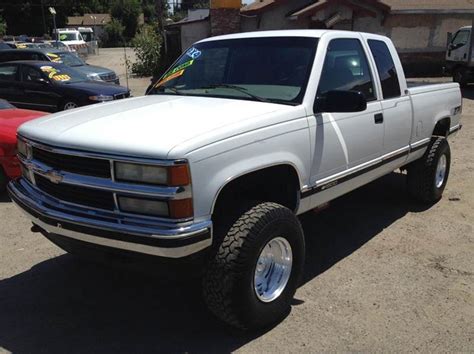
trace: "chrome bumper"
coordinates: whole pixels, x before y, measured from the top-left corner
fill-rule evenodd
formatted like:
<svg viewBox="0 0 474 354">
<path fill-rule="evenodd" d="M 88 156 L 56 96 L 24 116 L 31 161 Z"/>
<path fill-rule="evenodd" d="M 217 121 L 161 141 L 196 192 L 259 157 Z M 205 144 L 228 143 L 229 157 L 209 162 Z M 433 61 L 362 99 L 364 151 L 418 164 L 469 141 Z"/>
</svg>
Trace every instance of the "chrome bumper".
<svg viewBox="0 0 474 354">
<path fill-rule="evenodd" d="M 145 254 L 169 258 L 178 258 L 185 257 L 205 249 L 212 244 L 212 221 L 193 222 L 185 224 L 177 224 L 169 222 L 157 221 L 150 218 L 123 216 L 106 211 L 93 210 L 83 207 L 62 202 L 43 193 L 23 178 L 10 182 L 8 186 L 8 192 L 13 202 L 18 205 L 32 222 L 48 233 L 55 234 L 93 244 Z"/>
</svg>

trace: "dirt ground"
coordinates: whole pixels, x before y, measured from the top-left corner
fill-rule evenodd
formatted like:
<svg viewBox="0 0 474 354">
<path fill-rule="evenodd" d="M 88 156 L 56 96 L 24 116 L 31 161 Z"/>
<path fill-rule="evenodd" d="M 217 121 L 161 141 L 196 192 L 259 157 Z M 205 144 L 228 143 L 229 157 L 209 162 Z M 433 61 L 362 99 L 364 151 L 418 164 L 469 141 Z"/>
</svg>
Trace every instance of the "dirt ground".
<svg viewBox="0 0 474 354">
<path fill-rule="evenodd" d="M 307 262 L 303 282 L 296 294 L 291 313 L 283 322 L 267 332 L 248 335 L 232 333 L 210 315 L 201 301 L 198 282 L 180 278 L 166 281 L 150 274 L 102 266 L 81 261 L 63 252 L 40 235 L 31 233 L 28 221 L 4 194 L 0 198 L 0 351 L 19 353 L 44 352 L 52 353 L 117 352 L 297 352 L 372 351 L 474 352 L 474 98 L 474 88 L 464 91 L 463 129 L 451 142 L 453 161 L 448 185 L 442 200 L 428 209 L 413 203 L 406 194 L 405 176 L 395 173 L 339 199 L 328 209 L 317 215 L 310 212 L 301 217 L 307 237 Z M 148 79 L 133 79 L 134 94 L 138 95 L 148 83 Z M 88 60 L 92 63 L 108 61 L 100 57 Z"/>
</svg>

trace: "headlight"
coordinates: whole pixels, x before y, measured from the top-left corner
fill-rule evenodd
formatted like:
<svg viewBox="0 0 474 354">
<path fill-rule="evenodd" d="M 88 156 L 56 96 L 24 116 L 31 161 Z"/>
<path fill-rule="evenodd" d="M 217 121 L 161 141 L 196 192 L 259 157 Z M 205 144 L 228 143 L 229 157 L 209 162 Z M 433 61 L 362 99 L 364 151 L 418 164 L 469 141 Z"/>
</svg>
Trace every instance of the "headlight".
<svg viewBox="0 0 474 354">
<path fill-rule="evenodd" d="M 118 196 L 119 207 L 121 211 L 136 214 L 155 216 L 169 217 L 175 219 L 185 219 L 193 216 L 193 200 L 190 198 L 186 199 L 165 201 L 128 197 L 122 196 Z"/>
<path fill-rule="evenodd" d="M 18 139 L 17 143 L 17 147 L 18 153 L 24 157 L 29 158 L 31 155 L 31 147 L 24 142 L 23 140 L 19 139 Z"/>
<path fill-rule="evenodd" d="M 89 74 L 87 75 L 90 80 L 99 81 L 103 81 L 99 75 L 95 73 L 91 73 L 93 74 Z"/>
<path fill-rule="evenodd" d="M 125 212 L 140 214 L 158 216 L 163 216 L 165 217 L 169 215 L 168 204 L 164 201 L 153 200 L 141 199 L 126 197 L 119 197 L 118 199 L 120 211 L 121 210 Z"/>
<path fill-rule="evenodd" d="M 114 98 L 113 96 L 103 95 L 98 95 L 96 96 L 89 96 L 89 100 L 99 102 L 111 101 L 115 99 Z"/>
<path fill-rule="evenodd" d="M 117 180 L 141 183 L 162 185 L 175 186 L 185 186 L 190 184 L 190 179 L 188 166 L 184 164 L 166 167 L 162 166 L 146 165 L 121 162 L 116 162 L 114 167 L 115 169 L 115 176 Z"/>
</svg>

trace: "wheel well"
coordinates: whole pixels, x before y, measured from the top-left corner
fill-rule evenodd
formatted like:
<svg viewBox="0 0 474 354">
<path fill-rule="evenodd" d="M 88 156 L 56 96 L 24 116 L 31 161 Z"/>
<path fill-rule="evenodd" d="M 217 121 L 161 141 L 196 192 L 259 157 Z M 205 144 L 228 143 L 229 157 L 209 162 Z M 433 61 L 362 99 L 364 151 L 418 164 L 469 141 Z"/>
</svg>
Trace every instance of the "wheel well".
<svg viewBox="0 0 474 354">
<path fill-rule="evenodd" d="M 439 120 L 436 124 L 432 135 L 435 136 L 447 137 L 448 136 L 451 122 L 451 120 L 449 117 Z"/>
<path fill-rule="evenodd" d="M 258 201 L 275 202 L 287 207 L 291 210 L 295 211 L 298 203 L 300 186 L 298 175 L 294 167 L 289 165 L 277 165 L 246 174 L 235 179 L 226 184 L 219 194 L 215 203 L 213 211 L 213 217 L 221 212 L 229 213 L 229 209 L 237 208 L 238 205 L 244 205 L 249 202 Z"/>
</svg>

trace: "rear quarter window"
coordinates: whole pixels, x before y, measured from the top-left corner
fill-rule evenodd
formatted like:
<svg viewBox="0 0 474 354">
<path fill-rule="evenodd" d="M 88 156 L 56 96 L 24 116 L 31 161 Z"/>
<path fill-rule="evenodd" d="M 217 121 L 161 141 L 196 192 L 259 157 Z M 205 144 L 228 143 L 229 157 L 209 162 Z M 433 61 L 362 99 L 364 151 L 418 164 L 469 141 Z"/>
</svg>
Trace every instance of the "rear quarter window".
<svg viewBox="0 0 474 354">
<path fill-rule="evenodd" d="M 383 41 L 375 40 L 369 40 L 368 43 L 373 56 L 375 60 L 377 69 L 381 82 L 383 95 L 384 99 L 388 99 L 397 97 L 401 96 L 400 85 L 396 68 L 391 54 L 387 45 Z"/>
</svg>

